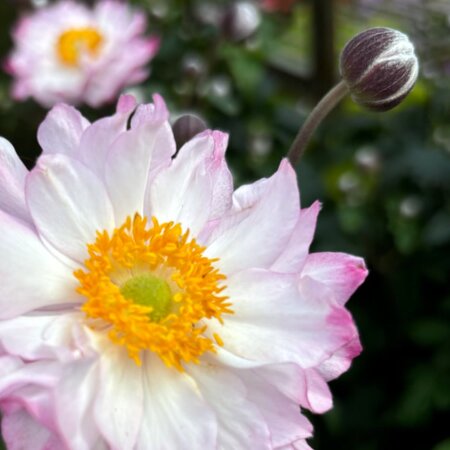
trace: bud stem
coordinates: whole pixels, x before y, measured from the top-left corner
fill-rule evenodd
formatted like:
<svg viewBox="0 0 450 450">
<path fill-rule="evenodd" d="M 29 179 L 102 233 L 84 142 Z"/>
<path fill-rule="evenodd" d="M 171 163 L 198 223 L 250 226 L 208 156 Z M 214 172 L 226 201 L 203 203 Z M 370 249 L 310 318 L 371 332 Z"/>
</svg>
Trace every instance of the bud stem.
<svg viewBox="0 0 450 450">
<path fill-rule="evenodd" d="M 343 98 L 350 92 L 344 80 L 341 80 L 338 84 L 333 87 L 320 101 L 312 111 L 300 130 L 297 135 L 287 155 L 290 162 L 294 166 L 299 162 L 313 133 L 322 121 L 339 102 Z"/>
</svg>

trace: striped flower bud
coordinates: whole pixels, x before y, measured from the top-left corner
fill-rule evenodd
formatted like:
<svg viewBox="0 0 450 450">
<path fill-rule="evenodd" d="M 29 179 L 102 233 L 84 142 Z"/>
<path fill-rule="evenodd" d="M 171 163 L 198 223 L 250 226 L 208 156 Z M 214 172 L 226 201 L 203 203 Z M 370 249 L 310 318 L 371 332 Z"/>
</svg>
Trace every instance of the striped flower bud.
<svg viewBox="0 0 450 450">
<path fill-rule="evenodd" d="M 178 150 L 187 142 L 193 138 L 193 137 L 207 129 L 205 122 L 199 117 L 193 114 L 185 114 L 178 118 L 172 126 L 172 128 L 176 144 Z"/>
<path fill-rule="evenodd" d="M 342 52 L 340 59 L 340 71 L 343 79 L 346 83 L 355 102 L 371 110 L 378 111 L 386 111 L 398 105 L 407 95 L 414 85 L 418 75 L 418 61 L 414 51 L 414 47 L 406 35 L 396 30 L 385 28 L 372 28 L 357 35 L 347 43 Z"/>
</svg>

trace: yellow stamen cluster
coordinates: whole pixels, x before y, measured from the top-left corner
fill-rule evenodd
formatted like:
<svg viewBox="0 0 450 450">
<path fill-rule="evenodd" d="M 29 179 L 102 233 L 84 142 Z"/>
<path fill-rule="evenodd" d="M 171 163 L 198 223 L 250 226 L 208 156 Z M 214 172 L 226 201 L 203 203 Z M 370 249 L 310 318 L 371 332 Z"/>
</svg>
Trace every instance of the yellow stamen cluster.
<svg viewBox="0 0 450 450">
<path fill-rule="evenodd" d="M 129 216 L 124 224 L 110 235 L 105 231 L 97 233 L 96 242 L 88 245 L 89 259 L 85 261 L 86 270 L 77 270 L 74 274 L 80 284 L 77 291 L 88 299 L 81 308 L 94 329 L 106 329 L 109 337 L 114 343 L 126 347 L 129 355 L 137 364 L 141 364 L 141 352 L 147 350 L 158 354 L 167 366 L 183 370 L 182 362 L 197 362 L 204 352 L 214 351 L 214 342 L 204 335 L 207 326 L 201 323 L 202 319 L 216 318 L 222 323 L 222 314 L 233 313 L 227 300 L 221 293 L 225 288 L 223 282 L 226 278 L 212 265 L 216 261 L 203 256 L 204 249 L 193 239 L 189 240 L 189 231 L 183 233 L 181 225 L 170 222 L 161 224 L 153 217 L 151 226 L 147 226 L 147 220 L 136 214 L 133 220 Z M 171 312 L 158 321 L 151 320 L 152 307 L 140 304 L 124 297 L 120 285 L 135 276 L 140 276 L 146 273 L 158 274 L 173 286 Z M 221 336 L 213 335 L 217 344 L 222 345 Z"/>
<path fill-rule="evenodd" d="M 97 56 L 103 42 L 103 37 L 95 28 L 89 27 L 85 27 L 79 28 L 68 29 L 59 36 L 57 44 L 57 53 L 59 58 L 62 63 L 68 66 L 77 66 L 80 58 L 80 52 L 86 52 L 91 57 L 95 57 Z"/>
</svg>

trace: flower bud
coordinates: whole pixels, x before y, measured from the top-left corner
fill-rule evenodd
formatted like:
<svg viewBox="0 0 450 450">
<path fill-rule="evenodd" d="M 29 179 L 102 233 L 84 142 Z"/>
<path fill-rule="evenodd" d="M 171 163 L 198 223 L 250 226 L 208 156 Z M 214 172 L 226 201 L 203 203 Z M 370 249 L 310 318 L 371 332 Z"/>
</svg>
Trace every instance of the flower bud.
<svg viewBox="0 0 450 450">
<path fill-rule="evenodd" d="M 418 61 L 414 51 L 414 47 L 406 35 L 396 30 L 385 28 L 372 28 L 357 35 L 347 43 L 342 52 L 340 59 L 340 72 L 349 89 L 354 101 L 362 106 L 375 111 L 386 111 L 398 105 L 407 95 L 413 87 L 418 75 Z"/>
<path fill-rule="evenodd" d="M 172 126 L 173 131 L 176 144 L 178 150 L 187 142 L 195 136 L 203 131 L 207 129 L 205 122 L 197 116 L 192 114 L 186 114 L 179 117 Z"/>
</svg>

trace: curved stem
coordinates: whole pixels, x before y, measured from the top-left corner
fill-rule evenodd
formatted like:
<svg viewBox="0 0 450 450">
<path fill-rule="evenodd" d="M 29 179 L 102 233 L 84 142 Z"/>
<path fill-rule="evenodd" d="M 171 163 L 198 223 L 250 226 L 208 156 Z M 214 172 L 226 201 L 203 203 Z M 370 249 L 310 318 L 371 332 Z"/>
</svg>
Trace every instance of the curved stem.
<svg viewBox="0 0 450 450">
<path fill-rule="evenodd" d="M 299 162 L 313 133 L 322 121 L 337 104 L 343 98 L 348 94 L 349 90 L 345 82 L 342 79 L 338 84 L 333 87 L 320 101 L 312 111 L 300 130 L 297 135 L 287 155 L 290 162 L 294 166 Z"/>
</svg>

